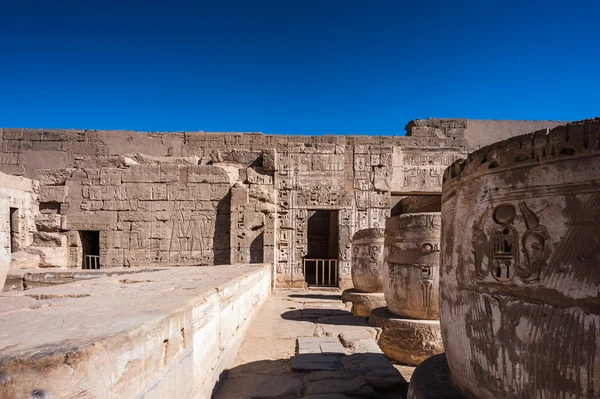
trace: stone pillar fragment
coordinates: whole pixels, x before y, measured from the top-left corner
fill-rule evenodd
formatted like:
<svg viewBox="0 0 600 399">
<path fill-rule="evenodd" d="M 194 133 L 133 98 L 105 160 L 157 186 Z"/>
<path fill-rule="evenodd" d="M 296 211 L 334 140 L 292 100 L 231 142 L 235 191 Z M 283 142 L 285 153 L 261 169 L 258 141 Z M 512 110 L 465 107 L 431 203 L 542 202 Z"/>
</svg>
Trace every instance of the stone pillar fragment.
<svg viewBox="0 0 600 399">
<path fill-rule="evenodd" d="M 374 310 L 369 319 L 370 324 L 382 328 L 382 334 L 379 345 L 387 356 L 401 363 L 416 365 L 431 356 L 443 351 L 438 314 L 438 299 L 441 213 L 413 213 L 387 218 L 385 232 L 385 258 L 383 270 L 383 286 L 387 307 Z"/>
<path fill-rule="evenodd" d="M 343 302 L 352 302 L 352 313 L 357 316 L 368 317 L 373 309 L 385 306 L 385 300 L 383 292 L 383 280 L 382 276 L 384 244 L 384 229 L 373 228 L 359 231 L 355 233 L 352 239 L 352 281 L 355 288 L 344 291 L 342 298 Z"/>
<path fill-rule="evenodd" d="M 442 257 L 440 280 L 440 315 L 449 375 L 467 397 L 488 398 L 600 398 L 600 309 L 597 302 L 600 283 L 600 119 L 584 121 L 509 139 L 483 148 L 471 154 L 467 161 L 457 161 L 445 171 L 442 204 L 443 236 L 441 245 Z"/>
</svg>

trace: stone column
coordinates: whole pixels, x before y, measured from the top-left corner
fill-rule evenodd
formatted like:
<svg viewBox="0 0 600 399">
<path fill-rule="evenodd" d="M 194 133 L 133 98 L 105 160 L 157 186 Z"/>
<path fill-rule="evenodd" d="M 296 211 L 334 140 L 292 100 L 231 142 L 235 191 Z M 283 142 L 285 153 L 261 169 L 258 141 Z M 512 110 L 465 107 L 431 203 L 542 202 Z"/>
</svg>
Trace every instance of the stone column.
<svg viewBox="0 0 600 399">
<path fill-rule="evenodd" d="M 385 258 L 383 272 L 383 286 L 387 307 L 375 309 L 368 320 L 371 324 L 382 328 L 382 334 L 379 345 L 387 356 L 401 363 L 416 365 L 432 355 L 443 352 L 438 316 L 438 299 L 441 213 L 413 213 L 388 218 L 386 222 L 385 237 Z"/>
<path fill-rule="evenodd" d="M 375 228 L 362 230 L 354 234 L 352 241 L 352 280 L 354 288 L 345 290 L 342 296 L 342 301 L 352 303 L 352 313 L 357 316 L 368 317 L 371 313 L 373 309 L 385 306 L 385 300 L 383 290 L 383 280 L 382 276 L 384 245 L 384 229 L 379 229 Z"/>
<path fill-rule="evenodd" d="M 434 384 L 442 373 L 448 383 L 456 384 L 468 397 L 486 398 L 600 398 L 600 310 L 598 299 L 600 285 L 600 118 L 575 123 L 514 138 L 485 147 L 471 154 L 467 161 L 457 161 L 446 170 L 444 178 L 442 208 L 443 230 L 440 282 L 440 314 L 447 366 L 440 360 L 437 370 L 429 374 L 423 373 L 411 387 L 411 398 L 433 398 L 423 389 L 427 382 Z"/>
</svg>

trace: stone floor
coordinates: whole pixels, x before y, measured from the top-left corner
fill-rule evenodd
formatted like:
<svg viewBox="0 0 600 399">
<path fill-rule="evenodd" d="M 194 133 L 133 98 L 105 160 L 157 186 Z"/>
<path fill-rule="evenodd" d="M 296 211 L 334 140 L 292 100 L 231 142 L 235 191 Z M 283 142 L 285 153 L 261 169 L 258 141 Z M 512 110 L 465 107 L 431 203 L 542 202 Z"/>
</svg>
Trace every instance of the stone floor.
<svg viewBox="0 0 600 399">
<path fill-rule="evenodd" d="M 232 368 L 223 375 L 222 381 L 213 396 L 217 399 L 270 398 L 341 399 L 348 398 L 404 398 L 413 367 L 394 365 L 382 354 L 376 343 L 380 331 L 369 326 L 365 318 L 353 316 L 340 301 L 340 292 L 322 291 L 276 291 L 265 303 L 248 332 Z"/>
</svg>

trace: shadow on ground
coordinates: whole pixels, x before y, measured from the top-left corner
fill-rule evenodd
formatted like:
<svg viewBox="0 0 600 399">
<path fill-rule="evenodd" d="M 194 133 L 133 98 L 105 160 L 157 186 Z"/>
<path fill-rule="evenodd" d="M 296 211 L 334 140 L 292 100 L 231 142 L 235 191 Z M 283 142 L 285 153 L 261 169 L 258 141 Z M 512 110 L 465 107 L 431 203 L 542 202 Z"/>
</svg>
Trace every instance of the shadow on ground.
<svg viewBox="0 0 600 399">
<path fill-rule="evenodd" d="M 287 296 L 291 298 L 312 299 L 333 300 L 341 300 L 341 295 L 329 294 L 291 294 Z"/>
<path fill-rule="evenodd" d="M 316 309 L 310 308 L 308 309 L 300 309 L 292 310 L 282 313 L 281 317 L 286 320 L 304 321 L 322 324 L 352 326 L 368 326 L 367 319 L 363 317 L 354 316 L 351 312 L 339 309 Z"/>
<path fill-rule="evenodd" d="M 212 398 L 217 399 L 283 398 L 332 399 L 367 398 L 382 399 L 405 399 L 408 385 L 403 377 L 391 364 L 383 354 L 369 353 L 356 353 L 349 355 L 342 355 L 336 356 L 340 365 L 340 369 L 335 371 L 320 371 L 298 372 L 291 370 L 290 359 L 264 360 L 247 363 L 233 368 L 222 373 L 219 383 L 213 391 Z M 306 357 L 309 362 L 311 355 L 298 355 Z"/>
</svg>

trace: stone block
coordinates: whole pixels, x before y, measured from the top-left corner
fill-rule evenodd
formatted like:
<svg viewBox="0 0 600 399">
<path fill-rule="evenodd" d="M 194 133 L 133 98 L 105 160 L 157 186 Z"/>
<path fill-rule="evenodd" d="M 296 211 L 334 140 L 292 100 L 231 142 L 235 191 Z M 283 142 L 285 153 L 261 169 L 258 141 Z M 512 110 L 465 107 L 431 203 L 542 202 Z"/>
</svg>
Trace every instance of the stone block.
<svg viewBox="0 0 600 399">
<path fill-rule="evenodd" d="M 84 213 L 65 215 L 65 230 L 116 230 L 117 216 L 117 212 L 109 211 L 97 211 L 93 213 Z"/>
<path fill-rule="evenodd" d="M 126 200 L 130 200 L 149 201 L 153 199 L 153 186 L 148 184 L 124 183 L 119 190 L 120 194 L 119 199 Z"/>
<path fill-rule="evenodd" d="M 273 176 L 266 174 L 262 168 L 251 168 L 246 168 L 246 177 L 248 183 L 257 184 L 273 185 Z"/>
<path fill-rule="evenodd" d="M 67 242 L 67 237 L 64 235 L 59 233 L 43 232 L 33 232 L 33 245 L 37 246 L 50 247 L 58 247 L 65 246 L 66 248 Z"/>
<path fill-rule="evenodd" d="M 259 184 L 252 184 L 249 191 L 249 197 L 259 200 L 259 201 L 271 204 L 276 204 L 276 193 L 273 187 L 271 186 Z"/>
<path fill-rule="evenodd" d="M 57 203 L 67 202 L 66 201 L 68 194 L 68 188 L 65 186 L 40 186 L 38 198 L 38 202 Z"/>
<path fill-rule="evenodd" d="M 10 267 L 14 269 L 30 269 L 39 267 L 40 262 L 41 260 L 40 255 L 26 252 L 27 251 L 18 251 L 11 254 L 11 260 Z"/>
<path fill-rule="evenodd" d="M 166 194 L 167 194 L 166 200 L 173 201 L 210 201 L 210 189 L 209 185 L 195 185 L 190 187 L 172 186 L 168 186 Z M 162 199 L 162 196 L 159 197 Z"/>
<path fill-rule="evenodd" d="M 199 165 L 195 166 L 188 166 L 188 182 L 193 183 L 230 183 L 230 178 L 226 171 L 222 168 L 210 165 Z"/>
<path fill-rule="evenodd" d="M 35 214 L 34 220 L 36 227 L 38 231 L 49 232 L 56 232 L 60 231 L 61 227 L 61 215 L 57 214 Z"/>
<path fill-rule="evenodd" d="M 123 183 L 156 183 L 161 182 L 160 173 L 160 165 L 132 165 L 128 168 L 123 170 L 121 179 Z"/>
<path fill-rule="evenodd" d="M 210 186 L 206 185 L 202 188 L 207 189 L 211 190 L 210 191 L 210 200 L 221 200 L 225 198 L 229 192 L 230 188 L 230 184 L 210 184 Z"/>
<path fill-rule="evenodd" d="M 263 150 L 263 168 L 265 172 L 275 172 L 277 169 L 277 150 L 275 149 L 267 149 Z"/>
<path fill-rule="evenodd" d="M 121 180 L 122 170 L 113 168 L 101 168 L 99 172 L 99 184 L 105 186 L 117 186 L 121 184 Z"/>
<path fill-rule="evenodd" d="M 68 267 L 69 261 L 69 251 L 67 247 L 56 247 L 34 246 L 30 246 L 28 250 L 33 251 L 39 254 L 41 258 L 40 267 L 55 267 L 64 268 Z"/>
<path fill-rule="evenodd" d="M 180 169 L 181 169 L 179 165 L 169 165 L 161 164 L 160 167 L 160 181 L 163 183 L 178 182 L 180 178 Z"/>
<path fill-rule="evenodd" d="M 121 192 L 122 192 L 119 186 L 84 186 L 82 190 L 82 196 L 87 199 L 100 201 L 107 200 L 112 200 L 116 199 L 122 195 Z"/>
<path fill-rule="evenodd" d="M 40 185 L 45 186 L 60 186 L 65 185 L 67 179 L 71 177 L 74 169 L 39 169 L 38 172 L 38 178 Z"/>
</svg>

